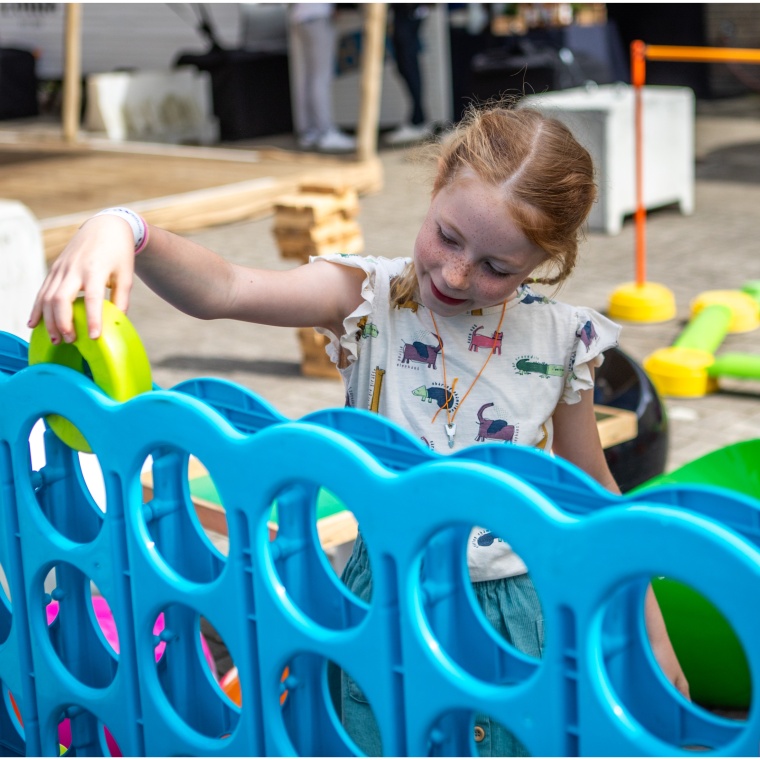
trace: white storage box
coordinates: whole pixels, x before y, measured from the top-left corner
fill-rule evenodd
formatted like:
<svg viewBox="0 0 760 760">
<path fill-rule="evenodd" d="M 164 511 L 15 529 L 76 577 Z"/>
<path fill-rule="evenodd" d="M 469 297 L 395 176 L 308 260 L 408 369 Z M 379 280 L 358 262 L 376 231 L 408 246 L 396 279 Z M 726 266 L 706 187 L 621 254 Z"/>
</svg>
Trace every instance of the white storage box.
<svg viewBox="0 0 760 760">
<path fill-rule="evenodd" d="M 215 144 L 219 139 L 219 124 L 212 112 L 212 95 L 210 74 L 188 66 L 168 70 L 100 73 L 87 76 L 87 97 L 86 128 L 92 131 L 105 131 L 109 139 L 116 141 L 137 140 L 174 143 L 195 142 L 205 145 Z"/>
<path fill-rule="evenodd" d="M 524 100 L 524 105 L 535 105 L 568 125 L 582 144 L 591 152 L 598 174 L 599 197 L 589 217 L 589 229 L 614 234 L 620 233 L 625 216 L 634 213 L 636 207 L 634 90 L 630 85 L 616 84 L 579 88 L 528 96 Z M 683 214 L 692 214 L 694 207 L 694 126 L 695 98 L 692 90 L 684 87 L 645 86 L 643 90 L 643 145 L 644 153 L 643 176 L 643 197 L 645 208 L 650 209 L 676 203 Z"/>
</svg>

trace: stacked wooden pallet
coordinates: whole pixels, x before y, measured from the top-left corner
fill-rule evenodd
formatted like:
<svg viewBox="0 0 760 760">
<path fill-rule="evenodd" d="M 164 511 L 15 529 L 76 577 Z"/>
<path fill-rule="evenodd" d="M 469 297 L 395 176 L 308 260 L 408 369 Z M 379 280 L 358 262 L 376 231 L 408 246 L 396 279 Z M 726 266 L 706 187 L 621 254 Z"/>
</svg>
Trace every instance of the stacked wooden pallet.
<svg viewBox="0 0 760 760">
<path fill-rule="evenodd" d="M 310 257 L 337 254 L 354 254 L 363 252 L 364 244 L 360 226 L 356 220 L 359 211 L 358 196 L 354 188 L 324 184 L 300 185 L 298 193 L 282 196 L 275 201 L 273 233 L 282 257 L 306 263 Z M 339 378 L 339 373 L 324 351 L 328 339 L 311 328 L 303 328 L 297 331 L 302 351 L 301 371 L 304 376 L 327 378 Z"/>
<path fill-rule="evenodd" d="M 305 263 L 312 256 L 340 253 L 362 253 L 364 245 L 361 229 L 356 219 L 359 209 L 357 191 L 352 188 L 323 185 L 301 185 L 298 193 L 279 197 L 274 203 L 275 219 L 273 232 L 282 257 L 297 259 Z"/>
</svg>

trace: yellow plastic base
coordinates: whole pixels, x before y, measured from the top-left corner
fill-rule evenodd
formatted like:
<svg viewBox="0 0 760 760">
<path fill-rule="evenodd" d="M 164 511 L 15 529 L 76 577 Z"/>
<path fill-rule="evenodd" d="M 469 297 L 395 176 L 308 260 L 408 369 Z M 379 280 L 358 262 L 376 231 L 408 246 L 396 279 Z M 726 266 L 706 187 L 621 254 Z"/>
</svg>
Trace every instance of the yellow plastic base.
<svg viewBox="0 0 760 760">
<path fill-rule="evenodd" d="M 641 285 L 634 283 L 625 283 L 615 290 L 611 296 L 608 311 L 610 318 L 625 321 L 653 323 L 671 320 L 676 317 L 676 303 L 672 292 L 664 286 L 656 283 L 645 283 Z"/>
<path fill-rule="evenodd" d="M 707 370 L 715 361 L 714 356 L 709 352 L 696 349 L 668 347 L 656 351 L 644 359 L 643 366 L 658 391 L 661 395 L 670 397 L 697 398 L 716 391 L 718 386 L 715 378 L 709 377 Z"/>
<path fill-rule="evenodd" d="M 757 329 L 760 325 L 760 303 L 747 293 L 736 290 L 712 290 L 703 292 L 693 300 L 690 306 L 692 319 L 705 307 L 716 304 L 724 305 L 732 311 L 732 318 L 728 328 L 729 333 L 743 333 Z"/>
</svg>

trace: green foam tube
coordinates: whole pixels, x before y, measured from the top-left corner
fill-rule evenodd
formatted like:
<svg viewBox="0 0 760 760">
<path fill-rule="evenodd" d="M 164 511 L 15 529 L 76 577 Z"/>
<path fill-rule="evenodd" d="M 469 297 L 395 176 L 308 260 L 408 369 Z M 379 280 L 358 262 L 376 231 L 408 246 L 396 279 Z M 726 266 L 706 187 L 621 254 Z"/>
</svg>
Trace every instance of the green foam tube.
<svg viewBox="0 0 760 760">
<path fill-rule="evenodd" d="M 759 307 L 760 305 L 760 280 L 753 280 L 744 284 L 742 288 L 742 292 L 748 295 L 758 302 Z"/>
<path fill-rule="evenodd" d="M 736 353 L 726 353 L 715 357 L 715 361 L 708 369 L 708 374 L 713 377 L 730 376 L 745 379 L 755 379 L 760 380 L 760 355 Z"/>
<path fill-rule="evenodd" d="M 714 353 L 719 347 L 727 334 L 732 317 L 732 312 L 729 307 L 719 304 L 708 305 L 690 321 L 673 344 L 673 347 L 699 350 Z"/>
</svg>

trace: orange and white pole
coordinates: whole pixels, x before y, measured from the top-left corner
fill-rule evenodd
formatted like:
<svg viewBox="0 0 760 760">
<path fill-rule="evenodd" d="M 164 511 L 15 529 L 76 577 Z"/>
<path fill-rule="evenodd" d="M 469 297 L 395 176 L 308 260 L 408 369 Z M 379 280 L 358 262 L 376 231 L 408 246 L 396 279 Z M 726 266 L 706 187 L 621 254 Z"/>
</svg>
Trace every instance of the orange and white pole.
<svg viewBox="0 0 760 760">
<path fill-rule="evenodd" d="M 646 259 L 646 209 L 644 197 L 644 88 L 646 77 L 646 60 L 760 64 L 760 50 L 744 48 L 721 48 L 655 45 L 647 45 L 642 41 L 636 40 L 631 43 L 631 80 L 634 94 L 635 208 L 635 282 L 621 284 L 611 295 L 608 312 L 611 317 L 627 321 L 646 322 L 657 322 L 672 319 L 676 314 L 675 300 L 670 290 L 659 284 L 647 282 Z"/>
<path fill-rule="evenodd" d="M 643 88 L 646 76 L 646 44 L 639 40 L 634 40 L 631 44 L 631 80 L 634 91 L 635 132 L 634 136 L 635 146 L 635 260 L 636 285 L 642 287 L 646 281 L 646 210 L 644 200 L 644 184 L 643 105 Z"/>
<path fill-rule="evenodd" d="M 644 87 L 646 76 L 646 60 L 649 47 L 639 40 L 631 42 L 631 78 L 634 100 L 634 165 L 635 197 L 634 222 L 635 226 L 635 281 L 622 284 L 611 295 L 607 314 L 614 319 L 636 322 L 661 322 L 674 318 L 676 314 L 675 298 L 670 290 L 663 285 L 647 282 L 646 259 L 646 207 L 644 195 L 644 167 L 645 163 L 644 126 Z"/>
</svg>

